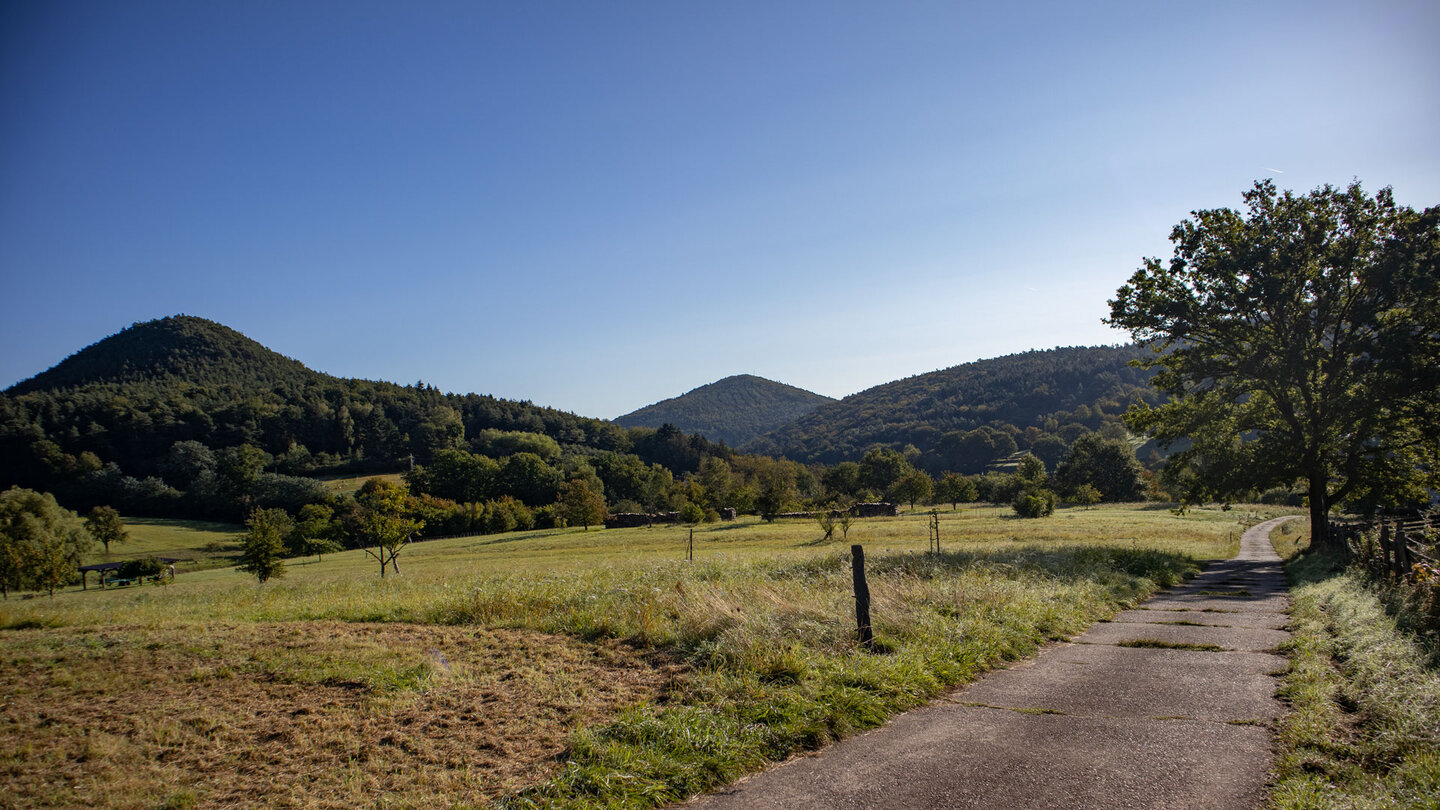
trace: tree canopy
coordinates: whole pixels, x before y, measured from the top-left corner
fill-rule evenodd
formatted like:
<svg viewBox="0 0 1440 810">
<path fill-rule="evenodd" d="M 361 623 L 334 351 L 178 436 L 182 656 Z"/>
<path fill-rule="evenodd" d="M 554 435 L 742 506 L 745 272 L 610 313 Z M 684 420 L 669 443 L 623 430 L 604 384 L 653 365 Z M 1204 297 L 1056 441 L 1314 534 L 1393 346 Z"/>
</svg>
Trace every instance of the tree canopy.
<svg viewBox="0 0 1440 810">
<path fill-rule="evenodd" d="M 78 564 L 94 542 L 80 518 L 72 511 L 62 508 L 52 495 L 18 487 L 13 487 L 0 493 L 0 593 L 8 597 L 9 590 L 29 587 L 46 588 L 53 597 L 54 589 L 77 577 Z"/>
<path fill-rule="evenodd" d="M 1312 525 L 1322 543 L 1331 505 L 1347 501 L 1365 506 L 1408 501 L 1436 482 L 1439 434 L 1434 431 L 1440 401 L 1440 207 L 1419 212 L 1396 204 L 1388 187 L 1370 198 L 1356 181 L 1343 190 L 1327 185 L 1303 195 L 1279 191 L 1265 180 L 1244 193 L 1245 213 L 1226 208 L 1196 211 L 1172 230 L 1174 257 L 1167 263 L 1148 258 L 1111 302 L 1110 322 L 1155 348 L 1146 365 L 1160 369 L 1151 383 L 1172 398 L 1165 404 L 1132 408 L 1130 423 L 1168 445 L 1189 440 L 1169 461 L 1185 468 L 1189 500 L 1211 500 L 1247 489 L 1306 482 Z"/>
</svg>

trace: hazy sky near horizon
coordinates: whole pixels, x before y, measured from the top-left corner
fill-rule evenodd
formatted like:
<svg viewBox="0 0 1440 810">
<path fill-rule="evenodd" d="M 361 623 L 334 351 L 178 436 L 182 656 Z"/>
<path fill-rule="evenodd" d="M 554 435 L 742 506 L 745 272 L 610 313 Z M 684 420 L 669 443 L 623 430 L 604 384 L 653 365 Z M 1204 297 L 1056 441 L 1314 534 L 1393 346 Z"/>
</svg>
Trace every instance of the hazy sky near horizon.
<svg viewBox="0 0 1440 810">
<path fill-rule="evenodd" d="M 1297 191 L 1358 180 L 1416 208 L 1440 204 L 1440 3 L 1420 2 L 995 3 L 875 2 L 195 2 L 11 0 L 0 5 L 0 381 L 4 388 L 133 323 L 184 312 L 221 322 L 321 372 L 505 396 L 607 419 L 735 373 L 751 373 L 837 397 L 914 374 L 1027 349 L 1123 342 L 1127 336 L 1101 325 L 1110 298 L 1147 256 L 1170 256 L 1169 229 L 1194 209 L 1240 205 L 1240 194 L 1260 178 Z"/>
</svg>

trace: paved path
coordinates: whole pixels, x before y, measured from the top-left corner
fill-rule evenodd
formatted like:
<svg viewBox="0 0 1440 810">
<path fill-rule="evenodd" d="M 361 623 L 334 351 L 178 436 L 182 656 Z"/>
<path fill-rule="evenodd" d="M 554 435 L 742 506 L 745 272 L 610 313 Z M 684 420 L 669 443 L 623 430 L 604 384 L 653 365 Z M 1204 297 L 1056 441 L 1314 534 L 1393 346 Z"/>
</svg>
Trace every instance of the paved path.
<svg viewBox="0 0 1440 810">
<path fill-rule="evenodd" d="M 930 706 L 901 715 L 884 727 L 838 743 L 815 756 L 797 758 L 691 803 L 708 810 L 784 808 L 1216 808 L 1258 808 L 1271 760 L 1271 724 L 1282 712 L 1271 673 L 1284 669 L 1287 660 L 1271 652 L 1286 637 L 1287 588 L 1280 562 L 1268 542 L 1268 531 L 1281 519 L 1260 524 L 1244 533 L 1239 556 L 1212 566 L 1195 578 L 1018 666 L 992 673 Z M 1124 641 L 1220 646 L 1221 651 L 1117 646 Z"/>
</svg>

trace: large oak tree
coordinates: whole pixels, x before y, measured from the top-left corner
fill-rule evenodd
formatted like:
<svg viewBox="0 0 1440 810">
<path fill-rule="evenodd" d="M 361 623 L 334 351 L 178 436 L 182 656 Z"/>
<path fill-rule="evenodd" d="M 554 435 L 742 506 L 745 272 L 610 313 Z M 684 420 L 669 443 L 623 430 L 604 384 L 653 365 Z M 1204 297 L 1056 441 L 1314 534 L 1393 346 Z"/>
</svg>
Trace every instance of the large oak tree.
<svg viewBox="0 0 1440 810">
<path fill-rule="evenodd" d="M 1147 363 L 1159 369 L 1151 383 L 1171 397 L 1164 405 L 1131 409 L 1130 423 L 1168 445 L 1189 441 L 1169 462 L 1185 468 L 1192 500 L 1222 498 L 1247 489 L 1305 482 L 1316 543 L 1325 543 L 1330 507 L 1346 501 L 1367 507 L 1411 501 L 1435 484 L 1440 445 L 1436 429 L 1440 403 L 1440 206 L 1419 212 L 1396 204 L 1388 187 L 1370 198 L 1356 181 L 1343 190 L 1327 185 L 1304 195 L 1279 191 L 1267 180 L 1244 193 L 1245 213 L 1226 208 L 1197 211 L 1173 229 L 1174 257 L 1167 263 L 1148 258 L 1111 302 L 1111 323 L 1152 344 L 1157 354 Z"/>
</svg>

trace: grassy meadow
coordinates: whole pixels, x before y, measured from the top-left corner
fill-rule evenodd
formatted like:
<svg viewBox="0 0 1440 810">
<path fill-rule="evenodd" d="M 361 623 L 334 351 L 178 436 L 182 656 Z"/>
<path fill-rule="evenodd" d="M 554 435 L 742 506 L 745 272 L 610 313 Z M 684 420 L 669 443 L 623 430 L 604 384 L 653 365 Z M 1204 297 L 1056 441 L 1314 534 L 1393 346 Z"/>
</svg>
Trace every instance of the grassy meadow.
<svg viewBox="0 0 1440 810">
<path fill-rule="evenodd" d="M 687 528 L 549 530 L 432 541 L 407 547 L 396 576 L 358 550 L 288 562 L 285 577 L 262 585 L 230 568 L 185 571 L 171 584 L 10 599 L 0 607 L 0 694 L 10 695 L 0 731 L 0 766 L 15 806 L 185 806 L 404 807 L 455 806 L 652 807 L 715 787 L 766 764 L 865 728 L 1103 618 L 1198 570 L 1200 561 L 1231 556 L 1243 527 L 1285 509 L 1198 509 L 1179 517 L 1156 505 L 1061 509 L 1047 520 L 1019 520 L 1008 508 L 976 507 L 940 512 L 941 553 L 927 553 L 928 512 L 855 522 L 847 538 L 824 542 L 814 522 L 744 520 L 696 528 L 694 563 L 684 561 Z M 855 643 L 850 543 L 865 545 L 877 642 L 870 650 Z"/>
<path fill-rule="evenodd" d="M 124 517 L 128 538 L 124 543 L 112 543 L 109 554 L 97 543 L 85 560 L 87 564 L 149 557 L 177 559 L 176 568 L 183 571 L 236 565 L 241 550 L 238 538 L 246 531 L 242 525 L 217 522 L 133 517 Z"/>
</svg>

